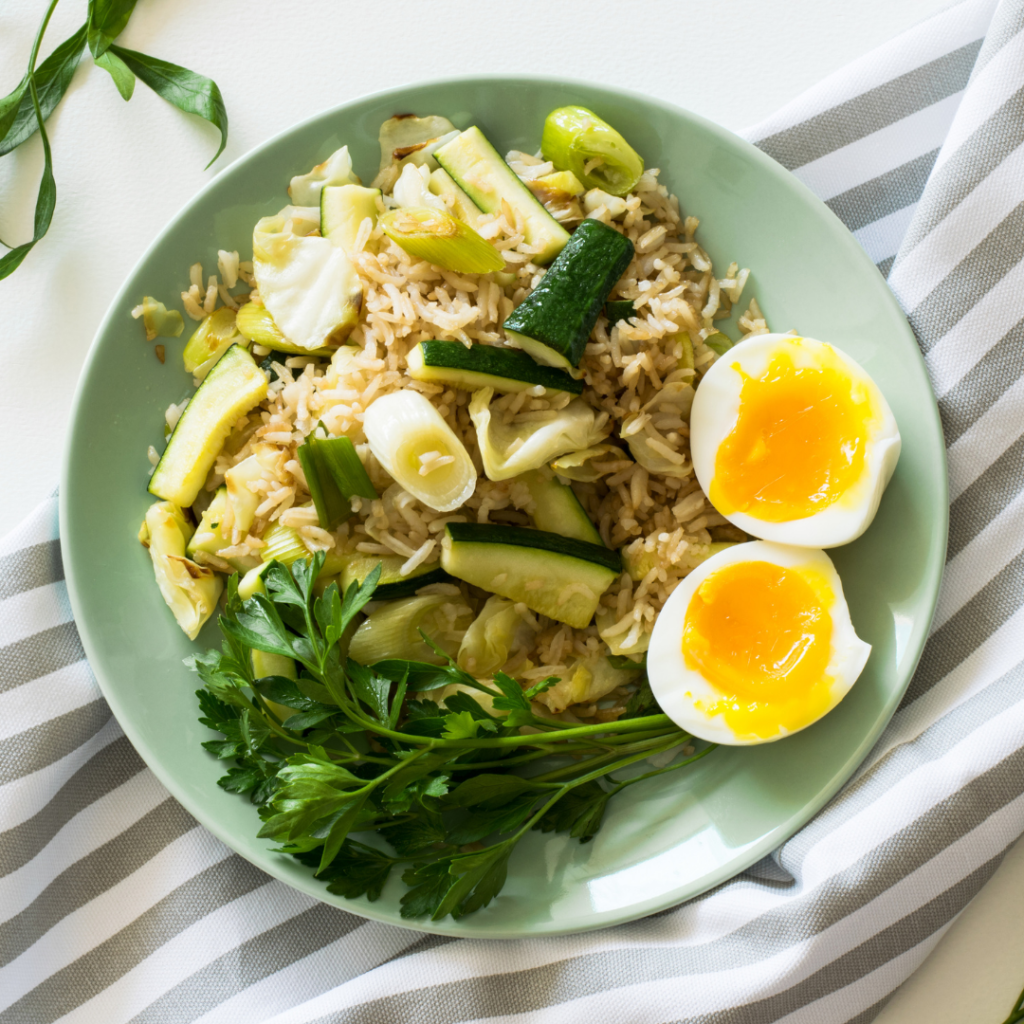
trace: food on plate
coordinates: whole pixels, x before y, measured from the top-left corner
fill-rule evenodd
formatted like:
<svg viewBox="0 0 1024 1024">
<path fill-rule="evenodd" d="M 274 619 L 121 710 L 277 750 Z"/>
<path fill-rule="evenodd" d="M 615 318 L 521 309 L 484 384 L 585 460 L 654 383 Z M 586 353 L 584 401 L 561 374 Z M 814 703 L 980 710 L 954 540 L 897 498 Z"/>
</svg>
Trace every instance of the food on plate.
<svg viewBox="0 0 1024 1024">
<path fill-rule="evenodd" d="M 660 613 L 646 661 L 651 688 L 661 707 L 676 723 L 697 737 L 718 743 L 741 745 L 777 740 L 810 726 L 839 703 L 862 672 L 872 648 L 855 634 L 837 571 L 824 551 L 759 541 L 730 546 L 702 564 L 678 586 Z"/>
<path fill-rule="evenodd" d="M 694 398 L 690 417 L 691 449 L 695 474 L 717 511 L 745 532 L 766 540 L 809 547 L 826 548 L 852 542 L 869 527 L 899 457 L 901 438 L 894 416 L 876 383 L 854 360 L 831 345 L 806 337 L 764 334 L 732 349 L 706 374 Z"/>
<path fill-rule="evenodd" d="M 403 915 L 459 916 L 487 905 L 502 888 L 510 850 L 530 828 L 564 831 L 584 843 L 597 834 L 610 796 L 654 774 L 682 769 L 724 743 L 764 742 L 804 727 L 834 704 L 857 676 L 867 652 L 843 617 L 842 587 L 823 553 L 747 542 L 749 530 L 710 503 L 694 467 L 698 424 L 714 424 L 721 402 L 701 403 L 706 388 L 767 336 L 782 350 L 754 299 L 740 303 L 749 275 L 734 263 L 717 272 L 697 237 L 698 224 L 616 129 L 590 110 L 567 106 L 550 114 L 537 155 L 514 150 L 501 157 L 479 125 L 460 130 L 443 116 L 394 116 L 380 128 L 381 162 L 369 187 L 361 184 L 345 146 L 290 183 L 288 204 L 254 223 L 251 260 L 220 250 L 221 281 L 194 265 L 182 303 L 199 325 L 181 354 L 195 393 L 165 412 L 169 440 L 162 456 L 151 447 L 153 505 L 142 533 L 166 604 L 191 639 L 216 611 L 224 645 L 195 656 L 204 724 L 223 735 L 205 748 L 234 764 L 220 784 L 259 805 L 263 836 L 316 869 L 334 893 L 376 899 L 395 865 L 405 863 Z M 847 653 L 808 683 L 810 659 L 791 671 L 760 658 L 802 623 Z M 756 594 L 749 607 L 748 680 L 718 642 L 732 627 L 715 595 Z M 737 707 L 677 694 L 679 674 L 722 681 Z M 771 701 L 751 706 L 764 664 L 775 673 Z M 351 837 L 375 829 L 394 854 Z"/>
</svg>

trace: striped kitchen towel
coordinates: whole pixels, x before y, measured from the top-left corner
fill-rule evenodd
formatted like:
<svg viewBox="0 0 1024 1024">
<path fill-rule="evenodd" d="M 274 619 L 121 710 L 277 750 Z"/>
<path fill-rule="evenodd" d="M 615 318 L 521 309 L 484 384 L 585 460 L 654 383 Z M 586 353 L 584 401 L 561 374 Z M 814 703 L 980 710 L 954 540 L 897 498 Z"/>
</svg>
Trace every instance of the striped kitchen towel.
<svg viewBox="0 0 1024 1024">
<path fill-rule="evenodd" d="M 747 135 L 819 194 L 854 233 L 893 285 L 924 350 L 946 429 L 952 494 L 949 560 L 934 630 L 906 699 L 852 784 L 771 859 L 687 905 L 629 925 L 581 936 L 498 942 L 444 939 L 370 922 L 317 902 L 266 877 L 204 832 L 154 780 L 112 720 L 83 659 L 62 580 L 54 501 L 0 545 L 0 1024 L 79 1022 L 415 1024 L 520 1020 L 594 1023 L 835 1024 L 870 1021 L 991 874 L 1024 829 L 1024 535 L 1024 0 L 968 0 L 836 74 Z"/>
</svg>

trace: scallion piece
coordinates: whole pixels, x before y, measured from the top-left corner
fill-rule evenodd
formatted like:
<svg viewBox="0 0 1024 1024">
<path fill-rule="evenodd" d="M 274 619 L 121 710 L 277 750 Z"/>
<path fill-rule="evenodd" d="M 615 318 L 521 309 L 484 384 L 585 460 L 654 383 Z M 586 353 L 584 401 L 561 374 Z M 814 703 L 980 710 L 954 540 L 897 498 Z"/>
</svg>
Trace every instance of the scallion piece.
<svg viewBox="0 0 1024 1024">
<path fill-rule="evenodd" d="M 315 446 L 318 459 L 340 491 L 346 499 L 357 496 L 373 500 L 379 497 L 351 441 L 347 436 L 329 439 L 315 439 Z"/>
<path fill-rule="evenodd" d="M 570 170 L 587 189 L 598 188 L 617 196 L 625 195 L 634 188 L 644 169 L 644 161 L 617 131 L 591 111 L 581 106 L 565 106 L 552 111 L 546 118 L 543 130 L 541 148 L 543 156 L 561 170 Z"/>
<path fill-rule="evenodd" d="M 302 467 L 320 524 L 323 529 L 330 530 L 352 514 L 350 505 L 345 495 L 340 489 L 328 467 L 320 449 L 326 442 L 315 440 L 311 434 L 297 450 L 297 456 Z"/>
<path fill-rule="evenodd" d="M 497 250 L 471 227 L 446 212 L 427 207 L 413 207 L 392 210 L 380 217 L 379 223 L 385 234 L 409 253 L 444 269 L 461 273 L 486 273 L 504 270 L 505 260 Z"/>
</svg>

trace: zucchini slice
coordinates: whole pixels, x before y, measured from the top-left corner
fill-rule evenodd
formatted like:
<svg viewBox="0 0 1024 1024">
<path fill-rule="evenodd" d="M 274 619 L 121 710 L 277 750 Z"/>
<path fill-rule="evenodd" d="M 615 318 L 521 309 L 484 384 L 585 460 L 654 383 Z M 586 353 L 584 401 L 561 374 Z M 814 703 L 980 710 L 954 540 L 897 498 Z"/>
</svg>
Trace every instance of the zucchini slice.
<svg viewBox="0 0 1024 1024">
<path fill-rule="evenodd" d="M 392 600 L 415 595 L 420 588 L 435 583 L 451 582 L 452 577 L 442 569 L 437 561 L 421 565 L 406 576 L 400 575 L 400 569 L 406 560 L 400 556 L 382 556 L 357 553 L 346 557 L 345 565 L 340 576 L 339 587 L 343 595 L 353 582 L 361 583 L 378 564 L 382 567 L 379 582 L 373 596 L 373 600 Z"/>
<path fill-rule="evenodd" d="M 623 235 L 597 220 L 587 218 L 577 229 L 538 285 L 503 323 L 506 335 L 513 339 L 538 362 L 562 368 L 574 369 L 581 359 L 591 332 L 609 294 L 631 261 L 634 251 L 632 242 Z"/>
<path fill-rule="evenodd" d="M 448 523 L 442 544 L 441 565 L 451 575 L 493 593 L 524 604 L 534 611 L 577 628 L 585 628 L 593 618 L 601 596 L 621 572 L 621 561 L 618 554 L 604 547 L 542 531 L 486 524 Z"/>
<path fill-rule="evenodd" d="M 526 352 L 514 349 L 478 344 L 468 348 L 456 341 L 424 341 L 415 346 L 407 355 L 407 370 L 410 377 L 423 381 L 443 383 L 465 390 L 476 390 L 487 386 L 504 393 L 520 392 L 539 385 L 548 390 L 582 394 L 584 384 L 563 371 L 537 364 Z"/>
<path fill-rule="evenodd" d="M 610 300 L 605 303 L 604 312 L 610 326 L 623 320 L 627 320 L 635 315 L 635 310 L 633 300 Z"/>
<path fill-rule="evenodd" d="M 431 173 L 429 181 L 429 192 L 444 199 L 451 198 L 451 211 L 456 217 L 475 229 L 483 213 L 472 201 L 443 168 L 439 167 Z"/>
<path fill-rule="evenodd" d="M 149 492 L 181 507 L 192 505 L 227 437 L 236 422 L 267 396 L 267 378 L 248 352 L 239 345 L 232 345 L 209 372 L 178 420 L 149 484 Z"/>
<path fill-rule="evenodd" d="M 503 199 L 523 217 L 525 238 L 530 245 L 543 247 L 534 257 L 534 262 L 540 265 L 549 264 L 569 241 L 569 234 L 548 212 L 502 158 L 477 126 L 473 126 L 434 152 L 435 159 L 478 208 L 489 214 L 499 210 Z"/>
<path fill-rule="evenodd" d="M 583 508 L 572 488 L 538 470 L 523 474 L 521 479 L 527 484 L 533 504 L 532 519 L 538 530 L 580 540 L 591 544 L 604 546 L 600 535 Z"/>
</svg>

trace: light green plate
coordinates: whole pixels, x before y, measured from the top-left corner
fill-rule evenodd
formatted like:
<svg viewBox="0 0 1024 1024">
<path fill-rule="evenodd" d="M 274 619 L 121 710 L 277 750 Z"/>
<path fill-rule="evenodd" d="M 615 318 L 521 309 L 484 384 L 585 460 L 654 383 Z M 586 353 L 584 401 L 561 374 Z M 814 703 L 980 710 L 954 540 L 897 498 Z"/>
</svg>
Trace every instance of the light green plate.
<svg viewBox="0 0 1024 1024">
<path fill-rule="evenodd" d="M 126 281 L 99 330 L 79 384 L 64 463 L 60 515 L 66 574 L 78 628 L 102 690 L 129 738 L 160 780 L 202 824 L 245 858 L 302 892 L 367 917 L 434 932 L 502 938 L 581 931 L 623 922 L 672 906 L 732 877 L 782 843 L 830 799 L 863 759 L 899 702 L 925 642 L 941 574 L 947 527 L 945 463 L 940 423 L 915 340 L 882 277 L 852 237 L 826 207 L 780 166 L 730 133 L 690 113 L 641 96 L 558 80 L 498 77 L 432 83 L 378 94 L 326 113 L 270 141 L 219 175 L 168 226 Z M 179 358 L 187 335 L 167 343 L 167 365 L 160 365 L 129 311 L 147 293 L 170 303 L 188 286 L 188 267 L 198 259 L 212 272 L 218 247 L 250 255 L 252 225 L 285 204 L 288 181 L 346 142 L 365 181 L 377 171 L 379 123 L 394 113 L 445 114 L 460 128 L 478 123 L 500 150 L 537 150 L 544 118 L 551 109 L 568 103 L 586 104 L 621 130 L 681 201 L 684 212 L 702 218 L 699 239 L 722 269 L 732 259 L 753 270 L 746 295 L 756 295 L 775 331 L 795 330 L 840 345 L 873 374 L 895 412 L 904 440 L 902 456 L 873 526 L 861 540 L 834 553 L 858 633 L 875 646 L 866 670 L 841 706 L 817 725 L 785 741 L 753 749 L 722 749 L 689 769 L 643 783 L 611 808 L 599 836 L 587 846 L 561 836 L 530 834 L 516 850 L 505 890 L 489 907 L 456 923 L 404 922 L 397 913 L 402 884 L 394 878 L 377 903 L 333 897 L 305 868 L 255 838 L 259 823 L 253 806 L 215 785 L 225 766 L 199 748 L 210 735 L 196 722 L 195 678 L 181 663 L 193 648 L 177 627 L 155 586 L 148 556 L 135 537 L 147 505 L 147 445 L 163 446 L 163 410 L 192 390 Z M 217 642 L 212 623 L 201 639 Z"/>
</svg>

